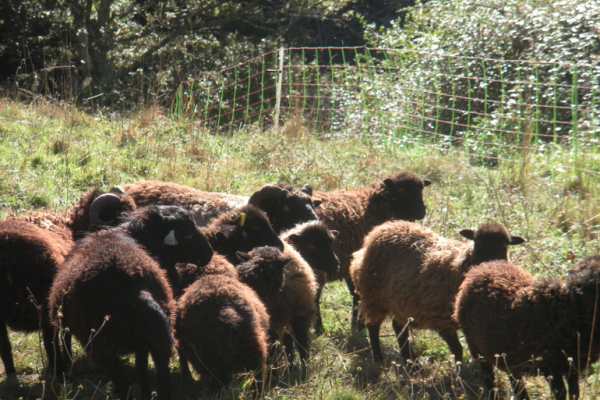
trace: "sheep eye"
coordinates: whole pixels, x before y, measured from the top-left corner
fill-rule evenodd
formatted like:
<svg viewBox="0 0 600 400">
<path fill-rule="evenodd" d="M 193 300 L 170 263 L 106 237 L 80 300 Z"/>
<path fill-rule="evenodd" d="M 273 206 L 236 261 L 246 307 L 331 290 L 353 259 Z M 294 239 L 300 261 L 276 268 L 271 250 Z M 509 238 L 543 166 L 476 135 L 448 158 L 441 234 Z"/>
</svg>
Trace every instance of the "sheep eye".
<svg viewBox="0 0 600 400">
<path fill-rule="evenodd" d="M 308 250 L 313 251 L 317 249 L 317 246 L 310 244 L 309 244 L 306 246 Z"/>
</svg>

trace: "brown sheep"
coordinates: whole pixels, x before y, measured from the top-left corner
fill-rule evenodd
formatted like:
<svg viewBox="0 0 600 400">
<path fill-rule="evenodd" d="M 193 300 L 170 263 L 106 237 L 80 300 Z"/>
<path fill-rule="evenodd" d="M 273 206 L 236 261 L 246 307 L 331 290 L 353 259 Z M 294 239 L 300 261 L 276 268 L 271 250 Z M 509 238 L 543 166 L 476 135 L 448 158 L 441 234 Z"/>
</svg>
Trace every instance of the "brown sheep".
<svg viewBox="0 0 600 400">
<path fill-rule="evenodd" d="M 353 298 L 352 323 L 352 329 L 358 329 L 358 305 L 359 297 L 355 292 L 353 284 L 349 274 L 349 270 L 352 254 L 362 247 L 364 237 L 375 227 L 389 220 L 396 219 L 411 221 L 423 219 L 426 213 L 426 208 L 423 202 L 422 195 L 423 189 L 432 183 L 428 180 L 423 180 L 410 172 L 401 172 L 373 184 L 371 188 L 348 190 L 340 190 L 332 192 L 307 191 L 315 200 L 320 200 L 321 204 L 316 210 L 319 219 L 326 223 L 329 228 L 340 232 L 333 247 L 340 260 L 340 273 L 329 275 L 320 272 L 316 274 L 320 288 L 317 295 L 317 306 L 319 305 L 322 289 L 325 283 L 340 279 L 344 279 Z M 323 331 L 322 320 L 318 316 L 315 328 L 320 335 Z"/>
<path fill-rule="evenodd" d="M 322 221 L 310 221 L 296 226 L 292 229 L 282 233 L 281 237 L 285 245 L 284 252 L 293 259 L 284 269 L 285 282 L 282 290 L 283 300 L 279 303 L 280 307 L 287 308 L 289 317 L 282 326 L 288 332 L 283 335 L 283 342 L 286 348 L 289 363 L 293 364 L 293 348 L 297 348 L 303 363 L 307 363 L 310 353 L 310 329 L 316 317 L 318 311 L 315 300 L 318 286 L 313 272 L 317 270 L 333 273 L 339 269 L 339 261 L 333 250 L 333 243 L 337 232 L 331 232 Z"/>
<path fill-rule="evenodd" d="M 494 366 L 508 373 L 516 399 L 528 399 L 523 379 L 538 372 L 548 378 L 553 395 L 557 400 L 579 399 L 579 370 L 585 370 L 600 357 L 600 329 L 597 325 L 600 318 L 599 296 L 600 270 L 600 256 L 591 256 L 577 264 L 563 281 L 555 277 L 536 279 L 522 269 L 506 261 L 496 261 L 482 264 L 469 272 L 461 286 L 456 300 L 455 317 L 463 329 L 471 355 L 476 359 L 483 357 L 480 364 L 484 373 L 486 388 L 491 390 L 494 383 Z M 567 378 L 568 394 L 564 383 L 563 376 Z"/>
<path fill-rule="evenodd" d="M 274 229 L 277 233 L 294 226 L 298 223 L 317 219 L 314 209 L 319 203 L 313 201 L 304 188 L 300 189 L 288 184 L 267 184 L 257 191 L 250 197 L 234 195 L 225 193 L 205 192 L 194 189 L 187 186 L 161 181 L 141 181 L 122 186 L 126 193 L 130 195 L 139 206 L 151 204 L 178 205 L 191 211 L 198 226 L 207 226 L 217 217 L 247 204 L 253 205 L 261 209 L 267 214 Z"/>
<path fill-rule="evenodd" d="M 380 326 L 389 314 L 393 315 L 392 323 L 404 360 L 413 359 L 408 341 L 409 328 L 436 330 L 448 345 L 457 362 L 462 361 L 462 347 L 457 336 L 458 325 L 452 320 L 455 297 L 466 273 L 474 266 L 486 261 L 508 258 L 507 246 L 524 243 L 524 239 L 510 235 L 502 225 L 494 223 L 482 224 L 476 231 L 462 230 L 460 234 L 471 241 L 460 241 L 444 238 L 424 226 L 404 221 L 392 221 L 375 228 L 365 239 L 364 247 L 357 253 L 351 267 L 352 278 L 361 297 L 360 311 L 366 320 L 373 357 L 376 362 L 383 363 L 379 340 Z"/>
<path fill-rule="evenodd" d="M 264 382 L 268 344 L 267 339 L 267 331 L 269 320 L 265 307 L 254 291 L 236 279 L 221 274 L 209 274 L 201 277 L 188 287 L 179 301 L 175 328 L 178 341 L 178 350 L 182 372 L 185 378 L 191 379 L 188 361 L 192 364 L 193 368 L 211 383 L 213 390 L 232 381 L 232 374 L 247 371 L 255 371 L 259 382 Z"/>
<path fill-rule="evenodd" d="M 150 390 L 148 378 L 148 352 L 152 355 L 156 367 L 159 399 L 170 399 L 169 359 L 174 345 L 172 330 L 174 314 L 173 296 L 167 277 L 168 271 L 174 270 L 177 262 L 194 263 L 198 265 L 206 265 L 212 256 L 212 250 L 188 213 L 180 207 L 168 206 L 149 206 L 135 210 L 119 227 L 91 234 L 77 244 L 58 273 L 51 289 L 49 300 L 52 319 L 57 326 L 68 329 L 82 345 L 92 361 L 104 368 L 115 383 L 116 390 L 121 399 L 127 399 L 130 388 L 119 359 L 120 355 L 135 353 L 136 369 L 143 399 L 150 399 Z"/>
<path fill-rule="evenodd" d="M 119 222 L 124 214 L 136 208 L 132 200 L 114 187 L 109 194 L 96 189 L 82 196 L 76 205 L 66 212 L 33 212 L 20 216 L 11 215 L 0 223 L 0 290 L 2 294 L 0 301 L 0 353 L 7 374 L 16 373 L 6 326 L 18 331 L 29 332 L 41 329 L 45 348 L 50 366 L 58 375 L 66 372 L 65 360 L 54 348 L 59 345 L 49 320 L 47 299 L 53 279 L 73 243 L 85 233 L 113 225 Z M 66 339 L 68 352 L 70 345 L 70 335 Z"/>
</svg>

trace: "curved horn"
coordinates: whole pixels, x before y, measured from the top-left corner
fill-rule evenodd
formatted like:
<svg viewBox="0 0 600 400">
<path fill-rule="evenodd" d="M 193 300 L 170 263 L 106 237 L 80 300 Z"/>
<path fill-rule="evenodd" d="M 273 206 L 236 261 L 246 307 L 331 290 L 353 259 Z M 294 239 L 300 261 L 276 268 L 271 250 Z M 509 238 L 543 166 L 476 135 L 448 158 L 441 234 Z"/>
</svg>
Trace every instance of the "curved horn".
<svg viewBox="0 0 600 400">
<path fill-rule="evenodd" d="M 109 192 L 112 193 L 118 194 L 125 195 L 126 193 L 122 187 L 117 185 L 112 187 Z"/>
<path fill-rule="evenodd" d="M 302 187 L 301 191 L 308 195 L 312 197 L 313 193 L 313 190 L 311 185 L 307 183 Z"/>
<path fill-rule="evenodd" d="M 110 205 L 116 205 L 121 203 L 121 200 L 119 196 L 113 193 L 106 193 L 97 197 L 92 203 L 89 210 L 89 216 L 92 223 L 98 226 L 102 226 L 111 225 L 114 220 L 115 219 L 106 221 L 101 219 L 100 214 L 102 210 L 106 207 Z"/>
<path fill-rule="evenodd" d="M 270 184 L 264 186 L 259 190 L 252 195 L 248 201 L 248 205 L 249 204 L 259 207 L 264 201 L 269 199 L 278 198 L 287 195 L 289 191 L 278 186 Z"/>
</svg>

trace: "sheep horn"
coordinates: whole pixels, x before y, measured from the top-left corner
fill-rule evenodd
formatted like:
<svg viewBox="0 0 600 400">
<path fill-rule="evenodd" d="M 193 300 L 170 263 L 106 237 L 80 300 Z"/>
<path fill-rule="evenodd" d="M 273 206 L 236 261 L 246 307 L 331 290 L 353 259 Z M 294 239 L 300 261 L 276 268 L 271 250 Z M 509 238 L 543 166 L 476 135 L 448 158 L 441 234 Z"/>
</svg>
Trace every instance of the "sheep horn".
<svg viewBox="0 0 600 400">
<path fill-rule="evenodd" d="M 106 221 L 101 219 L 100 214 L 102 210 L 106 207 L 110 205 L 121 204 L 121 198 L 117 195 L 113 193 L 104 193 L 96 198 L 92 203 L 89 210 L 89 214 L 91 222 L 96 226 L 100 226 L 111 225 L 114 220 L 115 219 Z"/>
<path fill-rule="evenodd" d="M 122 187 L 117 185 L 112 187 L 109 192 L 112 193 L 118 194 L 125 195 L 126 193 Z"/>
<path fill-rule="evenodd" d="M 313 193 L 313 190 L 311 185 L 307 183 L 305 184 L 304 184 L 301 190 L 303 192 L 308 195 L 312 197 Z"/>
<path fill-rule="evenodd" d="M 270 199 L 277 198 L 287 195 L 289 191 L 278 186 L 270 184 L 264 186 L 259 190 L 252 195 L 247 203 L 258 207 L 266 200 Z"/>
</svg>

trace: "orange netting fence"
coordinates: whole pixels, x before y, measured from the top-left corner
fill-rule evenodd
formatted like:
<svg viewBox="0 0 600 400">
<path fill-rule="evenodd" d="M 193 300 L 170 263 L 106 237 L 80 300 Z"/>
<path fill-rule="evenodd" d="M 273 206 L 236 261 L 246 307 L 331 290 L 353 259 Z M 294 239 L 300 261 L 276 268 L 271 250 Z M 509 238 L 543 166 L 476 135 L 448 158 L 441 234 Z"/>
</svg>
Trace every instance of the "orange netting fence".
<svg viewBox="0 0 600 400">
<path fill-rule="evenodd" d="M 407 50 L 338 47 L 334 48 L 292 48 L 275 50 L 214 74 L 181 83 L 170 113 L 176 117 L 193 117 L 204 127 L 226 133 L 251 125 L 282 129 L 292 126 L 307 133 L 332 137 L 356 135 L 380 138 L 384 144 L 436 141 L 463 148 L 486 159 L 511 159 L 515 151 L 547 149 L 554 144 L 566 145 L 579 156 L 596 158 L 600 135 L 600 71 L 598 67 L 564 62 L 542 62 L 480 58 Z M 591 172 L 600 173 L 600 164 L 595 168 Z"/>
</svg>

